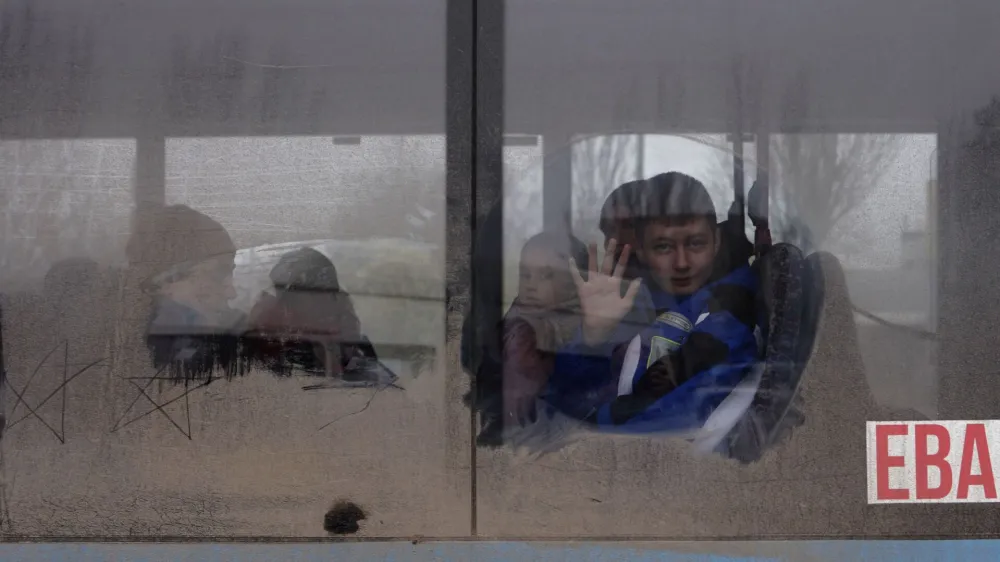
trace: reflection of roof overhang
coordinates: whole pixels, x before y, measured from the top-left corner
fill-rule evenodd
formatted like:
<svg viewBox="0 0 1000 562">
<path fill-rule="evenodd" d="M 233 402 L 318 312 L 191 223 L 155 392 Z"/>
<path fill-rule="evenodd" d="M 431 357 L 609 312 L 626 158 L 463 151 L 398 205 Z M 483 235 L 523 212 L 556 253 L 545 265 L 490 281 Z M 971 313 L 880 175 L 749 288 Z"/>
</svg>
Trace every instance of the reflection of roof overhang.
<svg viewBox="0 0 1000 562">
<path fill-rule="evenodd" d="M 1000 73 L 991 60 L 1000 43 L 990 26 L 1000 17 L 1000 5 L 990 1 L 942 2 L 760 0 L 744 3 L 692 3 L 633 0 L 626 6 L 601 0 L 507 1 L 505 97 L 508 131 L 573 133 L 621 131 L 728 130 L 735 102 L 733 69 L 739 61 L 746 65 L 742 106 L 748 125 L 761 117 L 771 130 L 822 129 L 827 130 L 932 131 L 940 120 L 984 104 L 993 91 L 1000 91 Z M 445 128 L 445 1 L 369 0 L 364 2 L 188 0 L 170 2 L 99 0 L 10 0 L 3 7 L 3 98 L 0 102 L 0 134 L 6 137 L 133 137 L 148 133 L 170 136 L 353 134 L 441 134 Z M 796 94 L 808 103 L 791 112 Z"/>
</svg>

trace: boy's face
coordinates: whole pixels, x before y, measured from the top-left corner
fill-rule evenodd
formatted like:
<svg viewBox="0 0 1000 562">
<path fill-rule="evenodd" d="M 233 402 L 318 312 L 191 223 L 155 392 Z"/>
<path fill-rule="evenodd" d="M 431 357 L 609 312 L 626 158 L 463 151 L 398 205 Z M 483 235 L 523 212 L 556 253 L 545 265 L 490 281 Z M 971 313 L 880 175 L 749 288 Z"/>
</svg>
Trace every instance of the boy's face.
<svg viewBox="0 0 1000 562">
<path fill-rule="evenodd" d="M 658 285 L 663 289 L 675 295 L 684 296 L 692 294 L 704 286 L 712 275 L 714 259 L 719 247 L 719 241 L 715 226 L 705 218 L 696 218 L 682 223 L 670 223 L 663 221 L 656 221 L 648 223 L 643 230 L 643 237 L 639 246 L 639 255 Z"/>
<path fill-rule="evenodd" d="M 535 308 L 546 309 L 554 307 L 569 298 L 576 289 L 569 273 L 569 265 L 566 260 L 560 259 L 556 252 L 540 247 L 528 247 L 523 252 L 520 265 L 518 299 L 524 305 Z"/>
</svg>

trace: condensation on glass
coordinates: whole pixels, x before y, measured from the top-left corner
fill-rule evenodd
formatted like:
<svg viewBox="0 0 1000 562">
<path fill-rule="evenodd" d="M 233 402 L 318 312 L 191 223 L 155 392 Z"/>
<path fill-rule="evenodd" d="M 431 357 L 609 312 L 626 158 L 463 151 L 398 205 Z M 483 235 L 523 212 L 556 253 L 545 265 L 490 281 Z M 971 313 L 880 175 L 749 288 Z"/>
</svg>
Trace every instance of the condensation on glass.
<svg viewBox="0 0 1000 562">
<path fill-rule="evenodd" d="M 719 223 L 731 218 L 735 202 L 748 244 L 760 234 L 749 206 L 764 203 L 770 242 L 796 248 L 815 273 L 809 298 L 819 304 L 805 323 L 816 327 L 805 359 L 798 405 L 805 422 L 765 446 L 759 460 L 745 465 L 718 454 L 695 456 L 683 441 L 649 432 L 622 438 L 595 432 L 592 424 L 548 424 L 545 434 L 516 429 L 479 473 L 479 530 L 491 535 L 703 537 L 908 535 L 997 530 L 980 518 L 963 517 L 963 508 L 940 506 L 951 522 L 944 526 L 901 505 L 880 512 L 865 504 L 865 421 L 988 418 L 994 410 L 974 387 L 995 391 L 989 357 L 993 358 L 987 280 L 995 278 L 983 232 L 994 232 L 990 128 L 996 119 L 996 76 L 982 76 L 979 51 L 989 42 L 980 18 L 998 15 L 987 3 L 969 2 L 952 13 L 944 3 L 925 2 L 917 14 L 897 2 L 875 6 L 856 2 L 756 2 L 738 6 L 634 1 L 625 4 L 507 1 L 504 93 L 506 130 L 538 134 L 544 141 L 544 162 L 538 165 L 542 226 L 510 217 L 506 260 L 525 258 L 526 241 L 541 231 L 566 232 L 601 248 L 610 237 L 600 229 L 601 209 L 619 185 L 673 171 L 692 176 L 708 188 Z M 562 386 L 523 383 L 513 394 L 565 392 Z M 513 302 L 518 280 L 508 274 L 505 295 Z M 508 193 L 507 209 L 523 196 Z M 505 311 L 516 323 L 519 310 Z M 519 508 L 532 516 L 512 517 Z"/>
<path fill-rule="evenodd" d="M 459 535 L 468 531 L 469 512 L 467 412 L 460 403 L 459 382 L 448 382 L 445 343 L 445 2 L 224 3 L 72 3 L 46 1 L 5 4 L 0 52 L 4 95 L 0 177 L 2 248 L 4 397 L 1 532 L 14 537 L 320 537 L 359 533 L 378 536 Z"/>
<path fill-rule="evenodd" d="M 993 309 L 1000 286 L 996 152 L 1000 86 L 993 59 L 1000 7 L 988 1 L 761 0 L 739 4 L 648 0 L 505 0 L 503 88 L 467 99 L 446 88 L 446 60 L 465 61 L 470 51 L 446 48 L 446 37 L 473 31 L 447 28 L 447 1 L 389 0 L 314 2 L 8 0 L 0 16 L 0 272 L 4 370 L 0 531 L 12 537 L 322 537 L 343 533 L 374 537 L 748 538 L 997 534 L 995 520 L 953 505 L 924 510 L 866 505 L 865 420 L 996 418 L 998 350 Z M 500 281 L 503 312 L 517 302 L 535 256 L 524 249 L 537 233 L 552 231 L 604 247 L 599 218 L 607 197 L 621 184 L 677 171 L 704 183 L 717 219 L 752 247 L 764 233 L 748 210 L 764 201 L 770 241 L 794 247 L 810 270 L 807 325 L 815 328 L 801 361 L 800 424 L 756 447 L 760 457 L 743 463 L 716 453 L 694 455 L 683 437 L 601 435 L 572 423 L 550 425 L 528 456 L 470 412 L 502 401 L 503 384 L 487 372 L 464 372 L 469 344 L 496 344 L 463 308 L 465 296 L 445 255 L 465 255 L 446 243 L 449 211 L 465 206 L 487 220 L 491 211 L 444 195 L 465 178 L 447 166 L 466 166 L 446 147 L 446 112 L 481 137 L 466 154 L 502 159 L 503 255 L 475 256 L 492 274 L 473 273 L 477 287 Z M 467 101 L 503 98 L 503 130 L 474 129 Z M 554 331 L 569 338 L 579 326 L 559 322 Z M 479 44 L 475 56 L 489 56 L 498 45 Z M 628 380 L 612 389 L 617 397 L 633 391 Z M 487 89 L 500 85 L 465 69 Z M 472 350 L 479 360 L 502 351 Z"/>
</svg>

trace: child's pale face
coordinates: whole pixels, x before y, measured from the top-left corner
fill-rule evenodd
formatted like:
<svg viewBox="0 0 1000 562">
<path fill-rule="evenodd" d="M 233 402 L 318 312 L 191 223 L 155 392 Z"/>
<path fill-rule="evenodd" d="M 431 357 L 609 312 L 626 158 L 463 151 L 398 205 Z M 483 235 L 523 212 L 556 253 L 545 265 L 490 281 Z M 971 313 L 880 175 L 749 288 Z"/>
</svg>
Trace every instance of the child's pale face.
<svg viewBox="0 0 1000 562">
<path fill-rule="evenodd" d="M 544 248 L 526 248 L 521 256 L 519 290 L 518 297 L 521 303 L 527 306 L 545 309 L 551 309 L 569 298 L 575 289 L 569 270 L 569 263 L 555 252 Z"/>
</svg>

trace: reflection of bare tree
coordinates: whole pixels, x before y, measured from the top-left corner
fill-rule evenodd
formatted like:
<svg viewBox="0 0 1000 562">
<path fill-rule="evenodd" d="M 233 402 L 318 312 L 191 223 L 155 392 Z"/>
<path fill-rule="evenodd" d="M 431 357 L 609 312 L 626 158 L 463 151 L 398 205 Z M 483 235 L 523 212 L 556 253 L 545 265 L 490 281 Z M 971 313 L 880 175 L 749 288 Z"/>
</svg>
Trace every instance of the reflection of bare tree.
<svg viewBox="0 0 1000 562">
<path fill-rule="evenodd" d="M 116 247 L 116 229 L 121 227 L 120 218 L 128 214 L 117 189 L 120 167 L 114 157 L 128 148 L 119 143 L 96 140 L 89 141 L 49 140 L 45 141 L 8 141 L 0 150 L 4 163 L 0 173 L 0 207 L 5 211 L 0 220 L 0 272 L 6 284 L 23 284 L 29 279 L 42 275 L 51 263 L 70 256 L 87 256 L 102 262 L 112 261 Z"/>
<path fill-rule="evenodd" d="M 637 153 L 640 148 L 640 142 L 636 135 L 617 134 L 589 138 L 572 143 L 572 169 L 573 201 L 572 230 L 590 240 L 589 234 L 596 230 L 601 207 L 609 193 L 622 183 L 636 179 L 641 175 L 637 161 Z"/>
<path fill-rule="evenodd" d="M 807 124 L 811 130 L 817 130 L 817 119 L 809 115 L 810 95 L 807 76 L 800 74 L 794 84 L 786 91 L 782 129 L 792 134 L 773 135 L 769 141 L 770 227 L 776 239 L 794 244 L 806 251 L 812 251 L 831 241 L 835 234 L 840 238 L 838 228 L 843 219 L 858 208 L 879 185 L 898 153 L 900 141 L 898 135 L 870 134 L 799 133 Z M 726 184 L 731 184 L 732 170 L 732 156 L 724 153 L 712 174 Z"/>
<path fill-rule="evenodd" d="M 504 197 L 505 251 L 510 259 L 515 259 L 525 241 L 542 230 L 541 209 L 543 198 L 541 187 L 542 169 L 550 163 L 562 158 L 571 158 L 572 190 L 572 231 L 584 239 L 591 240 L 596 236 L 600 209 L 609 193 L 619 185 L 639 177 L 637 153 L 641 145 L 636 135 L 616 134 L 576 138 L 566 146 L 561 146 L 544 156 L 544 161 L 537 161 L 519 169 L 505 162 L 504 176 L 505 182 Z"/>
<path fill-rule="evenodd" d="M 834 134 L 816 134 L 800 135 L 792 134 L 771 139 L 771 208 L 770 217 L 772 231 L 782 240 L 793 243 L 808 252 L 828 241 L 842 219 L 862 204 L 882 180 L 898 149 L 898 137 L 893 135 L 865 134 L 838 135 Z"/>
<path fill-rule="evenodd" d="M 771 219 L 772 230 L 782 240 L 794 243 L 804 250 L 810 251 L 827 242 L 840 221 L 863 202 L 881 182 L 898 149 L 898 137 L 887 135 L 790 134 L 773 138 L 770 143 Z M 811 100 L 810 81 L 806 72 L 802 71 L 786 91 L 783 102 L 785 129 L 795 134 L 807 123 L 817 121 L 810 114 Z"/>
</svg>

